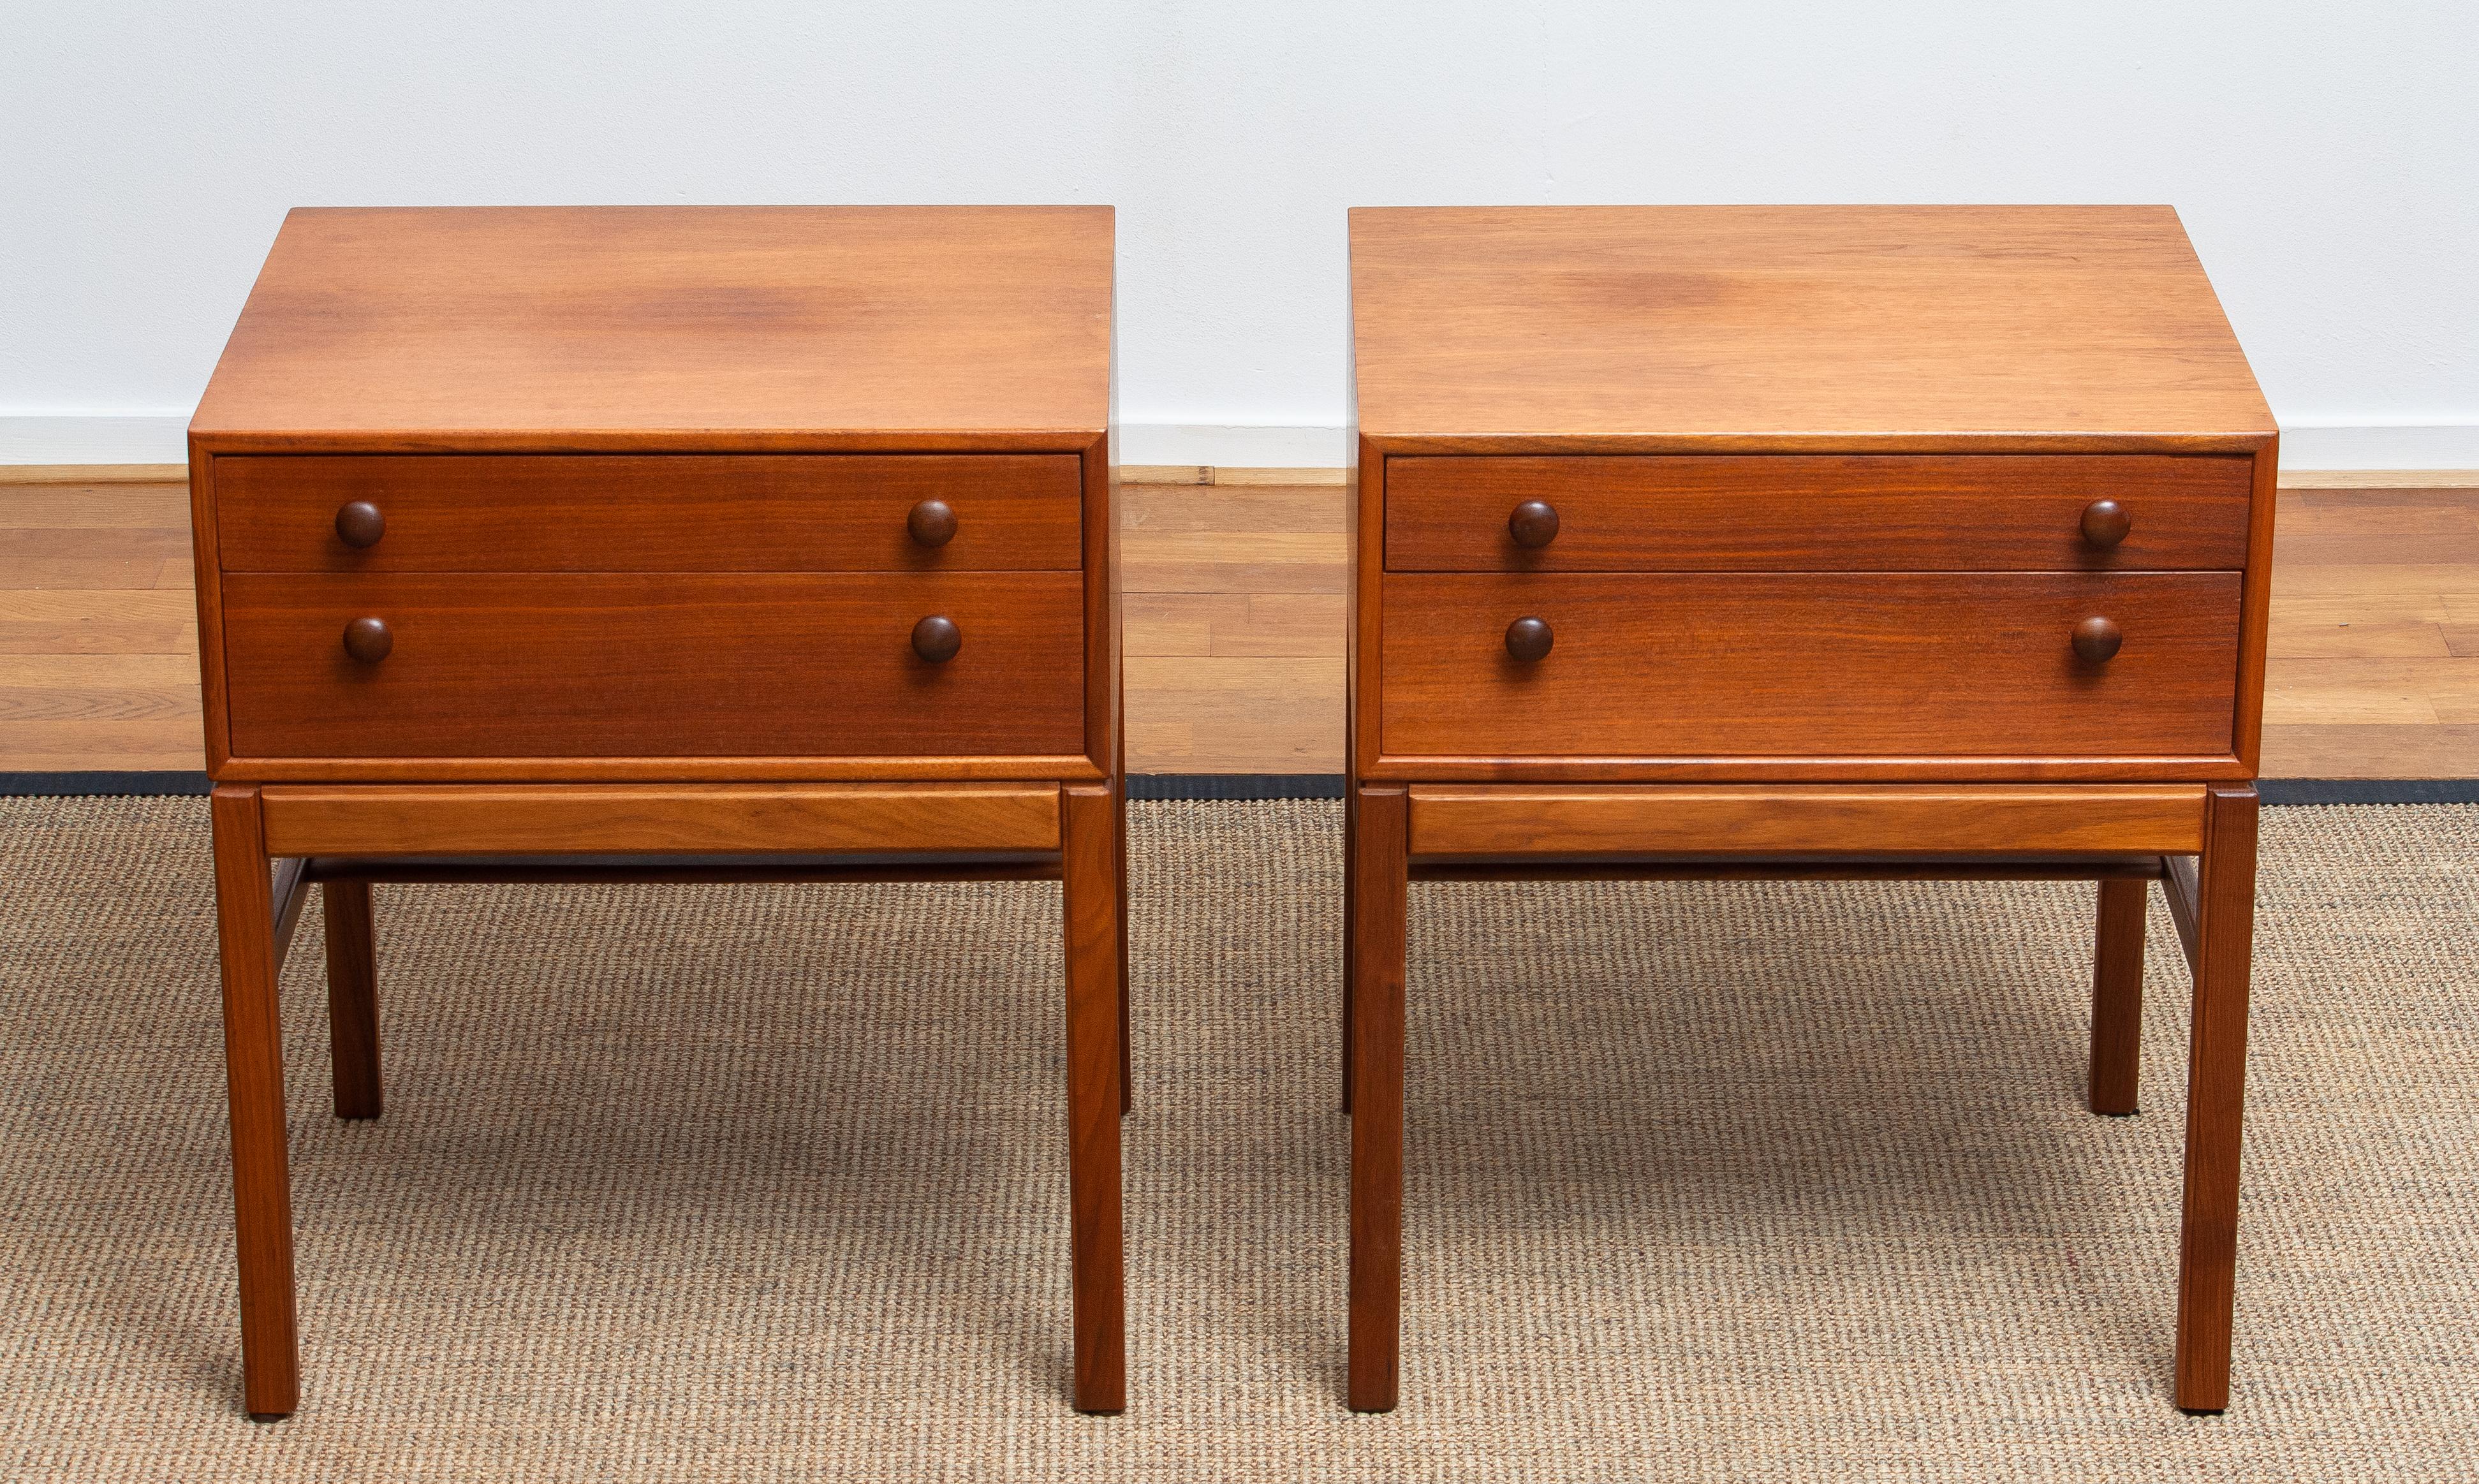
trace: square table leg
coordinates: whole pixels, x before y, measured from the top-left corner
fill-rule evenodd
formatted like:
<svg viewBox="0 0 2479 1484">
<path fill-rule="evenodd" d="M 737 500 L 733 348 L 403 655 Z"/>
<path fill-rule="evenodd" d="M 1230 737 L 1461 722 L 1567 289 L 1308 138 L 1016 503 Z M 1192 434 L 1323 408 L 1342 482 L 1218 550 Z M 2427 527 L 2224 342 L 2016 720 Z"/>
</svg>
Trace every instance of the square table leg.
<svg viewBox="0 0 2479 1484">
<path fill-rule="evenodd" d="M 1347 1116 L 1353 1113 L 1352 1079 L 1355 1010 L 1357 887 L 1359 849 L 1359 788 L 1346 785 L 1343 878 L 1343 900 L 1340 1098 L 1341 1111 Z"/>
<path fill-rule="evenodd" d="M 2227 1405 L 2232 1344 L 2240 1142 L 2257 853 L 2258 794 L 2249 784 L 2211 788 L 2198 873 L 2196 959 L 2190 1043 L 2176 1359 L 2176 1405 L 2190 1412 L 2221 1412 Z"/>
<path fill-rule="evenodd" d="M 1406 922 L 1409 829 L 1408 794 L 1400 786 L 1362 788 L 1352 819 L 1349 1087 L 1351 1098 L 1349 1313 L 1347 1404 L 1355 1411 L 1388 1412 L 1397 1404 L 1404 1086 Z"/>
<path fill-rule="evenodd" d="M 1118 1412 L 1125 1406 L 1120 1125 L 1125 1086 L 1120 1046 L 1124 885 L 1118 866 L 1117 796 L 1110 785 L 1062 790 L 1062 875 L 1066 945 L 1066 1042 L 1071 1217 L 1071 1278 L 1074 1341 L 1075 1407 L 1084 1412 Z"/>
<path fill-rule="evenodd" d="M 370 882 L 357 880 L 332 880 L 322 883 L 334 1102 L 339 1118 L 376 1119 L 382 1111 L 373 913 Z"/>
<path fill-rule="evenodd" d="M 1124 683 L 1119 686 L 1116 731 L 1118 736 L 1113 789 L 1113 824 L 1116 868 L 1119 886 L 1118 943 L 1120 1105 L 1122 1114 L 1134 1112 L 1131 1008 L 1131 955 L 1129 949 L 1129 922 L 1125 905 L 1129 880 L 1127 833 L 1128 786 L 1127 782 L 1124 707 Z"/>
<path fill-rule="evenodd" d="M 280 1417 L 294 1412 L 298 1399 L 298 1363 L 280 1020 L 277 998 L 273 908 L 259 793 L 254 787 L 216 786 L 211 800 L 240 1276 L 245 1408 L 254 1417 Z"/>
<path fill-rule="evenodd" d="M 2140 879 L 2105 879 L 2099 883 L 2087 1105 L 2093 1113 L 2123 1116 L 2136 1113 L 2148 882 Z"/>
</svg>

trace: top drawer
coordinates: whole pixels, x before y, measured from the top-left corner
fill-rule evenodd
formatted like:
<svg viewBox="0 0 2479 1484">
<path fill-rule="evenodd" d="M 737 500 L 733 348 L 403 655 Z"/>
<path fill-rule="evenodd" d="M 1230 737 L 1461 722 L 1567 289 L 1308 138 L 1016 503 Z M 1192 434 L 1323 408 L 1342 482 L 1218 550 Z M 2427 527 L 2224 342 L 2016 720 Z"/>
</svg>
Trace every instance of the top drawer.
<svg viewBox="0 0 2479 1484">
<path fill-rule="evenodd" d="M 235 572 L 470 572 L 1075 570 L 1081 566 L 1081 461 L 1073 454 L 906 455 L 386 455 L 219 457 L 213 463 L 220 567 Z M 339 532 L 339 512 L 355 501 L 376 506 L 384 525 L 376 540 L 356 548 Z M 928 501 L 945 505 L 953 533 L 941 544 L 913 535 L 911 516 Z M 924 534 L 934 538 L 944 523 L 924 509 Z"/>
<path fill-rule="evenodd" d="M 1863 455 L 1391 457 L 1385 467 L 1385 565 L 1393 571 L 1938 571 L 2237 570 L 2245 565 L 2253 462 L 2245 456 L 2104 455 Z M 1554 535 L 1538 547 L 1520 543 L 1510 525 L 1517 508 L 1534 500 L 1555 510 Z M 1528 525 L 1536 537 L 1550 524 L 1535 512 Z"/>
</svg>

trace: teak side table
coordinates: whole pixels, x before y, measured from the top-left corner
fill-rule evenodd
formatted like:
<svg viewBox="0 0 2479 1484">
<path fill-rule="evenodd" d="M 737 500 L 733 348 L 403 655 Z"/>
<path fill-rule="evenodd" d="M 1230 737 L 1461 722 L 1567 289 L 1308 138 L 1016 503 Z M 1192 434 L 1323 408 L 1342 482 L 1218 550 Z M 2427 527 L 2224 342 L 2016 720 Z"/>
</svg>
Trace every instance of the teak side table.
<svg viewBox="0 0 2479 1484">
<path fill-rule="evenodd" d="M 1355 211 L 1350 227 L 1359 476 L 1350 692 L 1344 1106 L 1352 1113 L 1349 1405 L 1385 1411 L 1397 1401 L 1407 881 L 1522 878 L 2069 878 L 2099 882 L 2088 1105 L 2099 1113 L 2134 1112 L 2146 880 L 2160 880 L 2195 977 L 2174 1390 L 2180 1408 L 2215 1412 L 2228 1401 L 2240 1116 L 2255 873 L 2258 760 L 2277 429 L 2175 215 L 2165 208 L 1583 208 Z"/>
<path fill-rule="evenodd" d="M 191 426 L 191 464 L 234 1159 L 247 1411 L 291 1414 L 299 1387 L 276 977 L 307 885 L 324 885 L 337 1114 L 380 1113 L 372 881 L 1055 879 L 1063 882 L 1075 1405 L 1111 1412 L 1123 1406 L 1119 1116 L 1127 1101 L 1123 791 L 1111 432 L 1113 217 L 1108 208 L 302 210 L 288 217 Z"/>
</svg>

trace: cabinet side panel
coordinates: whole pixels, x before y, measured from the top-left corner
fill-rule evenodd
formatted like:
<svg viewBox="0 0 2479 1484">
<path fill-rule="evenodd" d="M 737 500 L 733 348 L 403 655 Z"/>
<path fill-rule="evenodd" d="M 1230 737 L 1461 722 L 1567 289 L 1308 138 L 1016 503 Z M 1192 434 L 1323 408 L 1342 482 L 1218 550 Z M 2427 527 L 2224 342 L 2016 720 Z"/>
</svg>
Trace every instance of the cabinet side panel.
<svg viewBox="0 0 2479 1484">
<path fill-rule="evenodd" d="M 219 561 L 215 489 L 215 459 L 192 438 L 189 446 L 195 593 L 198 614 L 197 637 L 200 672 L 205 765 L 211 779 L 218 778 L 231 755 L 229 715 L 225 678 Z"/>
<path fill-rule="evenodd" d="M 1114 454 L 1111 435 L 1107 434 L 1084 450 L 1083 547 L 1085 627 L 1085 745 L 1087 757 L 1107 776 L 1116 776 L 1122 767 L 1120 689 L 1122 680 Z"/>
<path fill-rule="evenodd" d="M 1356 438 L 1358 497 L 1351 503 L 1350 609 L 1353 628 L 1347 681 L 1349 704 L 1346 772 L 1355 780 L 1363 764 L 1380 755 L 1380 720 L 1383 563 L 1385 541 L 1385 455 L 1368 439 Z"/>
<path fill-rule="evenodd" d="M 2236 696 L 2233 733 L 2234 751 L 2251 779 L 2259 773 L 2277 497 L 2278 436 L 2264 444 L 2255 454 L 2252 501 L 2242 603 Z"/>
</svg>

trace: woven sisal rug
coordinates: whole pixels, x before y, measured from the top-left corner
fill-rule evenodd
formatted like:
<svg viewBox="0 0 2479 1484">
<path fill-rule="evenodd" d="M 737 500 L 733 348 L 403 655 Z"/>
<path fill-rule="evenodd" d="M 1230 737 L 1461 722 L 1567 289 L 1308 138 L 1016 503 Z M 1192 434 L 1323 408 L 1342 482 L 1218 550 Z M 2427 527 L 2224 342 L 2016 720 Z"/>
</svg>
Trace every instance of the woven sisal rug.
<svg viewBox="0 0 2479 1484">
<path fill-rule="evenodd" d="M 1340 806 L 1330 804 L 1139 804 L 1135 813 L 1137 1111 L 1126 1126 L 1132 1410 L 1112 1420 L 1068 1411 L 1056 886 L 378 888 L 388 1114 L 372 1125 L 331 1118 L 315 907 L 285 980 L 305 1369 L 303 1412 L 274 1426 L 242 1417 L 204 806 L 196 800 L 0 800 L 0 1477 L 164 1480 L 761 1479 L 2471 1478 L 2479 1455 L 2479 807 L 2295 807 L 2266 810 L 2233 1410 L 2190 1420 L 2168 1401 L 2186 979 L 2156 894 L 2141 1117 L 2110 1121 L 2081 1113 L 2092 888 L 2083 884 L 1536 884 L 1414 888 L 1403 1409 L 1372 1418 L 1341 1407 L 1346 1123 L 1335 1110 Z"/>
</svg>

